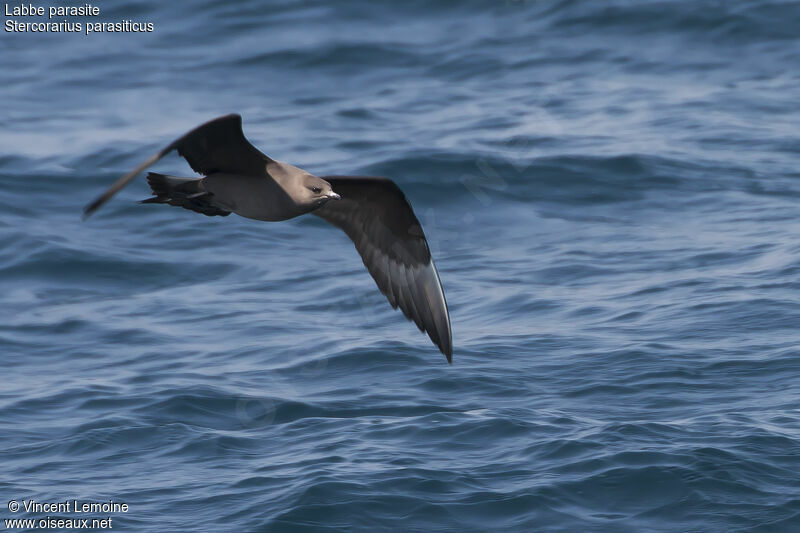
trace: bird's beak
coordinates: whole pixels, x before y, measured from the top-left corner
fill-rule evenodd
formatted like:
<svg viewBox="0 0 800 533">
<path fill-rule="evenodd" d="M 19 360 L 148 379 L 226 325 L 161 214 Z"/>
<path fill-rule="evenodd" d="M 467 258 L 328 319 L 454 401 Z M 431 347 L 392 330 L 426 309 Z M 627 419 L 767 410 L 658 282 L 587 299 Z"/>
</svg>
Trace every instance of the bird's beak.
<svg viewBox="0 0 800 533">
<path fill-rule="evenodd" d="M 327 195 L 327 198 L 335 200 L 341 200 L 341 196 L 338 194 L 334 192 L 332 192 Z"/>
</svg>

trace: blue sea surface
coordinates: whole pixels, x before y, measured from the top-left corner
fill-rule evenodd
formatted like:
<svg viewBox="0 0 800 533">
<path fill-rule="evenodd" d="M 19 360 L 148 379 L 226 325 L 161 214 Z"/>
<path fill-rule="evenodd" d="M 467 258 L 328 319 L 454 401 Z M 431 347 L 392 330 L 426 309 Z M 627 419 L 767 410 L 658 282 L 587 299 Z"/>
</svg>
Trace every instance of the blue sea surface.
<svg viewBox="0 0 800 533">
<path fill-rule="evenodd" d="M 100 0 L 98 21 L 153 22 L 154 32 L 75 34 L 1 32 L 0 39 L 0 518 L 112 518 L 115 531 L 275 531 L 798 532 L 800 523 L 800 2 L 782 0 L 426 1 L 382 2 L 363 0 L 210 1 Z M 453 365 L 380 294 L 346 235 L 313 216 L 270 225 L 234 216 L 209 218 L 178 208 L 136 204 L 150 192 L 141 177 L 88 221 L 81 221 L 82 207 L 124 173 L 192 127 L 231 111 L 243 114 L 245 135 L 266 154 L 316 173 L 385 175 L 401 185 L 424 227 L 451 309 L 454 350 Z M 10 511 L 9 502 L 125 502 L 128 512 L 79 514 Z M 155 169 L 191 177 L 189 166 L 174 153 Z"/>
</svg>

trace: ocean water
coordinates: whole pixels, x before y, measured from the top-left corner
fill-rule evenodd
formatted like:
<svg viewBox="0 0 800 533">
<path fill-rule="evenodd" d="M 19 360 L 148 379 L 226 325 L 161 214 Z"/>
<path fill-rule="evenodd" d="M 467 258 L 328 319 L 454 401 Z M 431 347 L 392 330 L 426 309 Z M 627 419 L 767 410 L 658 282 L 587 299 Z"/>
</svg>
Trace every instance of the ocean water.
<svg viewBox="0 0 800 533">
<path fill-rule="evenodd" d="M 117 531 L 418 531 L 797 532 L 800 524 L 800 3 L 780 0 L 426 1 L 99 1 L 99 21 L 153 22 L 153 33 L 57 34 L 0 34 L 0 369 L 0 518 L 111 518 Z M 243 114 L 245 134 L 265 153 L 317 173 L 388 175 L 404 189 L 424 226 L 451 308 L 454 349 L 453 364 L 383 299 L 345 235 L 312 216 L 270 225 L 233 216 L 213 219 L 167 206 L 138 205 L 149 189 L 140 178 L 89 221 L 81 221 L 81 208 L 118 177 L 194 125 L 231 111 Z M 126 502 L 128 512 L 10 512 L 10 502 Z M 175 154 L 155 167 L 159 171 L 193 175 Z"/>
</svg>

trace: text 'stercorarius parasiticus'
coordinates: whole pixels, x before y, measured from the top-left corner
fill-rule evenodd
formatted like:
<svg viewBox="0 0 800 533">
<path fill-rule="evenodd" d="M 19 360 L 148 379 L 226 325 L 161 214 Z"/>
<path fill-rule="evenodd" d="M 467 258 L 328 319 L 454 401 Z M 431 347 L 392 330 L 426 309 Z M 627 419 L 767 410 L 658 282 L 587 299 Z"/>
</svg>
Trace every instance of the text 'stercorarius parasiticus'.
<svg viewBox="0 0 800 533">
<path fill-rule="evenodd" d="M 394 182 L 386 178 L 354 176 L 315 176 L 299 168 L 270 158 L 253 146 L 244 136 L 241 116 L 234 114 L 212 120 L 187 133 L 122 177 L 85 209 L 84 216 L 88 217 L 141 172 L 173 150 L 177 151 L 202 178 L 183 178 L 148 172 L 147 179 L 154 195 L 142 202 L 178 206 L 210 216 L 226 216 L 232 213 L 248 218 L 264 221 L 281 221 L 307 213 L 313 213 L 343 230 L 353 242 L 366 267 L 389 302 L 428 335 L 450 363 L 452 359 L 452 337 L 448 310 L 442 286 L 421 226 L 403 192 Z"/>
</svg>

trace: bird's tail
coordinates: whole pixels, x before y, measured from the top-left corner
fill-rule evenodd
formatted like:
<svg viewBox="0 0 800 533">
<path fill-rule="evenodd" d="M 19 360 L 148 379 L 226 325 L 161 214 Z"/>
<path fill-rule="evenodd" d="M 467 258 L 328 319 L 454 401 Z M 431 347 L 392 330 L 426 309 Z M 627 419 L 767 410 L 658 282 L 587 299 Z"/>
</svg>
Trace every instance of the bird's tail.
<svg viewBox="0 0 800 533">
<path fill-rule="evenodd" d="M 154 196 L 144 200 L 140 203 L 150 203 L 167 204 L 182 207 L 209 216 L 228 216 L 231 212 L 221 208 L 213 202 L 213 195 L 203 188 L 202 178 L 183 178 L 155 173 L 148 173 L 147 181 L 151 188 Z"/>
</svg>

